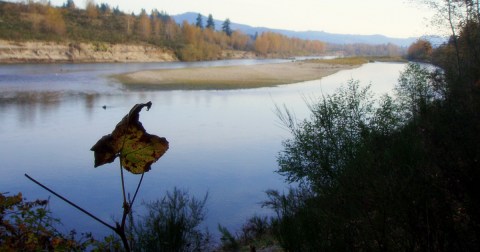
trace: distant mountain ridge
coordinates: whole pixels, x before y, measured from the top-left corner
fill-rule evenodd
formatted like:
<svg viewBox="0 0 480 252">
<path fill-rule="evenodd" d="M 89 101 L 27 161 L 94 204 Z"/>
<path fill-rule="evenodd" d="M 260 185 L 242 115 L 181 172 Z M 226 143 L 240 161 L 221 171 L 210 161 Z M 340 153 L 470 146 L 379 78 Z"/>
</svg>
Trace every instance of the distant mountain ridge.
<svg viewBox="0 0 480 252">
<path fill-rule="evenodd" d="M 295 31 L 279 29 L 274 29 L 263 27 L 253 27 L 248 25 L 240 24 L 232 22 L 230 26 L 233 30 L 239 30 L 249 35 L 260 34 L 263 32 L 269 31 L 282 34 L 286 36 L 312 40 L 318 40 L 329 43 L 336 44 L 348 44 L 361 43 L 375 45 L 391 43 L 403 47 L 407 47 L 418 39 L 417 37 L 403 38 L 393 38 L 382 35 L 365 35 L 343 34 L 337 34 L 320 31 Z M 172 16 L 176 22 L 180 24 L 184 21 L 195 24 L 198 13 L 190 12 L 185 13 Z M 215 29 L 220 30 L 224 21 L 214 19 L 215 23 Z M 207 17 L 202 15 L 204 26 L 206 23 Z"/>
</svg>

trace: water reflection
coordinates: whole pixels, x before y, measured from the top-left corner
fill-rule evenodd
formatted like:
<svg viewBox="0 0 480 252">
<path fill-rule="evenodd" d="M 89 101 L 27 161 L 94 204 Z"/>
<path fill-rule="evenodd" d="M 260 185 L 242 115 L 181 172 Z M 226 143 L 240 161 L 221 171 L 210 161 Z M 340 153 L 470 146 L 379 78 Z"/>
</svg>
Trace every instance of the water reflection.
<svg viewBox="0 0 480 252">
<path fill-rule="evenodd" d="M 55 114 L 59 107 L 66 101 L 70 102 L 75 101 L 79 101 L 83 103 L 87 114 L 91 115 L 97 105 L 97 100 L 101 95 L 97 93 L 70 93 L 62 91 L 47 91 L 43 92 L 29 91 L 18 92 L 4 92 L 0 93 L 0 113 L 1 113 L 7 116 L 14 116 L 18 119 L 17 124 L 22 127 L 28 126 L 33 128 L 37 121 L 38 120 L 43 120 L 54 117 Z"/>
</svg>

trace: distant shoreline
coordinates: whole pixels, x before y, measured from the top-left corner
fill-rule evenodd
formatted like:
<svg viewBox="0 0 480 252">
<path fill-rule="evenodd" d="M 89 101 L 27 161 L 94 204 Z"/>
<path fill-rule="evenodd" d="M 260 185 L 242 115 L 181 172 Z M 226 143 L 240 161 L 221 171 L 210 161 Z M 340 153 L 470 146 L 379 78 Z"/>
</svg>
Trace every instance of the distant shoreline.
<svg viewBox="0 0 480 252">
<path fill-rule="evenodd" d="M 253 88 L 273 86 L 284 84 L 289 84 L 318 79 L 335 73 L 341 70 L 350 69 L 360 66 L 362 64 L 332 64 L 320 62 L 314 62 L 301 61 L 295 62 L 241 66 L 230 66 L 198 68 L 167 69 L 140 71 L 112 76 L 122 83 L 133 88 L 138 87 L 145 88 L 169 90 L 191 90 L 214 89 L 238 89 Z"/>
</svg>

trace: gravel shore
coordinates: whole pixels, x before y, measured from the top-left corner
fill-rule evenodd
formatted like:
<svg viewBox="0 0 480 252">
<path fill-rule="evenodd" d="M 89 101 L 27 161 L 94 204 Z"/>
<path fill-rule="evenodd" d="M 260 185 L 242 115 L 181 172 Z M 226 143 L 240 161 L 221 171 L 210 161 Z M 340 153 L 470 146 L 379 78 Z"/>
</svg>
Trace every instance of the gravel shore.
<svg viewBox="0 0 480 252">
<path fill-rule="evenodd" d="M 273 64 L 268 64 L 241 66 L 210 67 L 200 68 L 165 69 L 142 71 L 113 76 L 123 83 L 132 87 L 141 87 L 170 90 L 181 89 L 233 89 L 252 88 L 272 86 L 283 84 L 288 84 L 311 80 L 319 79 L 345 69 L 351 69 L 360 65 L 342 65 L 312 62 L 301 62 L 293 62 Z"/>
</svg>

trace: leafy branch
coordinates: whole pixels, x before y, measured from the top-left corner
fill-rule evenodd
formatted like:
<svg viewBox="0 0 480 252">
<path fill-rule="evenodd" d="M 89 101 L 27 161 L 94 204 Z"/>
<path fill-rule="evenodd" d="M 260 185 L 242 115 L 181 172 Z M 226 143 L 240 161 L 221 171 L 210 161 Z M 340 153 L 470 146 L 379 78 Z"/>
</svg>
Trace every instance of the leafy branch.
<svg viewBox="0 0 480 252">
<path fill-rule="evenodd" d="M 105 226 L 109 228 L 119 235 L 126 251 L 130 251 L 130 247 L 125 232 L 126 218 L 130 212 L 142 182 L 145 173 L 151 169 L 151 165 L 159 159 L 169 148 L 169 143 L 165 138 L 154 135 L 148 134 L 139 120 L 139 113 L 146 106 L 148 111 L 152 105 L 151 101 L 146 103 L 136 104 L 130 111 L 116 126 L 112 133 L 104 136 L 90 149 L 94 151 L 95 163 L 95 167 L 112 162 L 119 156 L 120 162 L 120 170 L 123 198 L 123 215 L 120 223 L 116 222 L 114 227 L 107 223 L 39 182 L 26 174 L 24 175 L 32 181 L 53 194 Z M 123 168 L 134 174 L 142 174 L 133 197 L 131 201 L 127 201 L 124 182 Z"/>
</svg>

